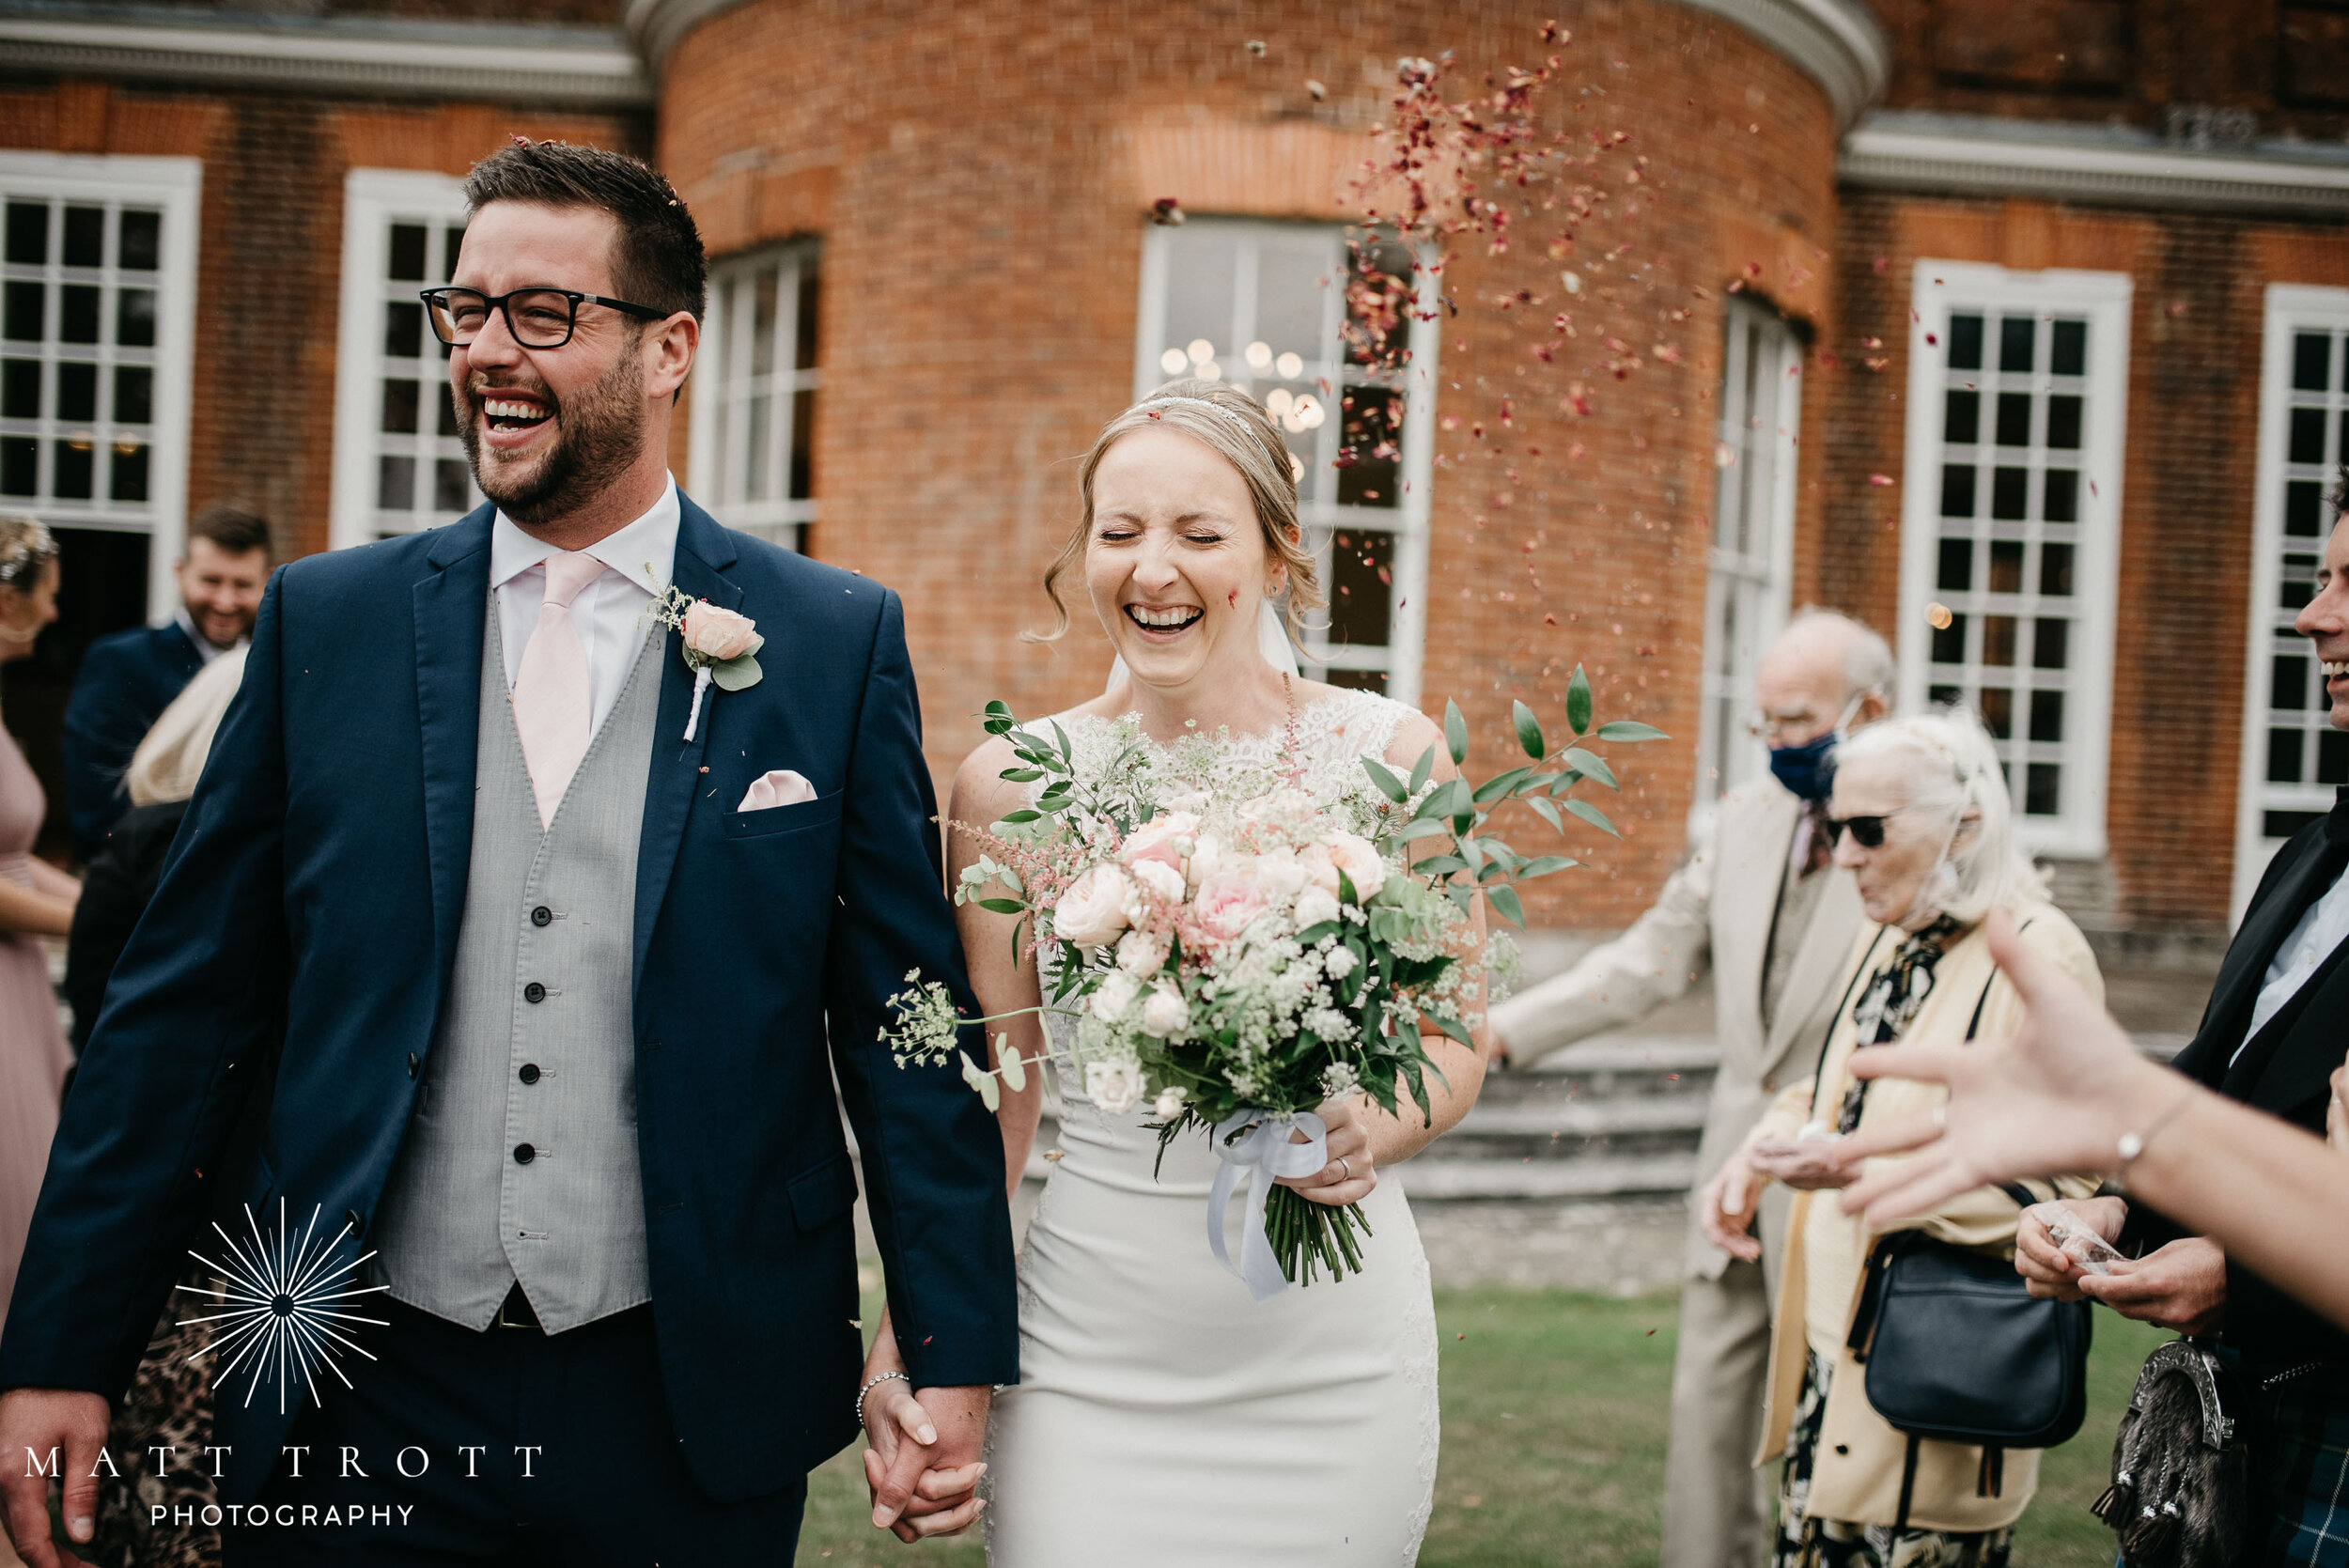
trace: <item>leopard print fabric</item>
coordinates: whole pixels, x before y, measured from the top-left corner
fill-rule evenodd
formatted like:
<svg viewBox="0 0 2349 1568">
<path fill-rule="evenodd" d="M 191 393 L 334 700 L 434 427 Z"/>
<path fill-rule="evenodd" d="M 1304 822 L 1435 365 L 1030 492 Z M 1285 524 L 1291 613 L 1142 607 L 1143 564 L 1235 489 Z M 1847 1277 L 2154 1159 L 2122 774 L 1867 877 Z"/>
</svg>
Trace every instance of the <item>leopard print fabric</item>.
<svg viewBox="0 0 2349 1568">
<path fill-rule="evenodd" d="M 194 1292 L 219 1290 L 224 1282 L 201 1265 L 192 1265 L 166 1301 L 149 1346 L 109 1432 L 109 1451 L 122 1473 L 122 1482 L 101 1484 L 96 1543 L 85 1555 L 101 1568 L 219 1568 L 222 1548 L 219 1529 L 202 1524 L 203 1510 L 217 1500 L 204 1449 L 212 1439 L 211 1359 L 190 1360 L 211 1343 L 210 1326 L 179 1327 L 179 1318 L 199 1316 L 220 1297 Z M 168 1473 L 157 1474 L 151 1448 L 173 1448 Z M 165 1510 L 159 1524 L 153 1510 Z"/>
</svg>

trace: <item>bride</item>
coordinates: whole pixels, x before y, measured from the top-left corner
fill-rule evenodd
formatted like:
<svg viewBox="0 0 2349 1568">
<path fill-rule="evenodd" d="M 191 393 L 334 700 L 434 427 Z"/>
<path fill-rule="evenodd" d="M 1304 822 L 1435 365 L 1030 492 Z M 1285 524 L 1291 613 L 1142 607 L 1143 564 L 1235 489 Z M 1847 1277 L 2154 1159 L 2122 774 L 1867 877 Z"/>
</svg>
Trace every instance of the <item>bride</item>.
<svg viewBox="0 0 2349 1568">
<path fill-rule="evenodd" d="M 1482 1056 L 1430 1031 L 1432 1126 L 1404 1095 L 1393 1117 L 1359 1094 L 1326 1102 L 1329 1164 L 1283 1182 L 1318 1204 L 1360 1203 L 1371 1229 L 1360 1275 L 1290 1290 L 1260 1306 L 1211 1254 L 1200 1219 L 1218 1161 L 1205 1138 L 1183 1136 L 1159 1156 L 1149 1108 L 1108 1115 L 1064 1072 L 1059 1148 L 1020 1255 L 1021 1382 L 998 1395 L 988 1448 L 989 1499 L 972 1496 L 975 1468 L 927 1472 L 897 1531 L 906 1538 L 957 1529 L 988 1509 L 990 1560 L 1005 1568 L 1413 1562 L 1429 1515 L 1438 1456 L 1437 1341 L 1427 1265 L 1394 1168 L 1460 1119 L 1481 1086 Z M 1227 384 L 1191 380 L 1168 384 L 1104 427 L 1081 470 L 1081 520 L 1044 582 L 1067 629 L 1063 581 L 1076 573 L 1124 666 L 1103 696 L 1061 715 L 1081 771 L 1107 767 L 1124 745 L 1115 721 L 1131 716 L 1154 748 L 1206 737 L 1215 770 L 1282 771 L 1326 801 L 1365 789 L 1365 754 L 1408 768 L 1433 744 L 1446 778 L 1440 732 L 1417 711 L 1378 695 L 1299 679 L 1279 629 L 1319 602 L 1313 559 L 1301 547 L 1294 468 L 1279 431 L 1259 404 Z M 1037 1007 L 1044 990 L 1031 951 L 1015 955 L 1013 919 L 969 904 L 958 912 L 972 985 L 987 1015 Z M 1009 743 L 992 738 L 959 769 L 949 815 L 958 824 L 990 824 L 1025 805 L 1035 784 L 1004 782 Z M 884 1381 L 866 1399 L 870 1474 L 926 1421 L 903 1381 Z M 1039 1074 L 1000 1106 L 1007 1180 L 1016 1194 L 1040 1124 Z M 1072 1019 L 1025 1014 L 994 1036 L 993 1053 L 1066 1056 Z M 866 1376 L 901 1365 L 885 1320 Z M 952 876 L 980 854 L 967 832 L 953 834 Z"/>
</svg>

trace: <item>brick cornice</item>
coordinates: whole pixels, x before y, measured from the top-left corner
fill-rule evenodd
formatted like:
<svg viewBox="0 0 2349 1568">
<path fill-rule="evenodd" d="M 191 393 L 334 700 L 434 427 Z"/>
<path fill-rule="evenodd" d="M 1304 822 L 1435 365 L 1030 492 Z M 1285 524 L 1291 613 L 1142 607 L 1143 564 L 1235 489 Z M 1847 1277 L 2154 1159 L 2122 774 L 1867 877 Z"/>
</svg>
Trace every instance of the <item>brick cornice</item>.
<svg viewBox="0 0 2349 1568">
<path fill-rule="evenodd" d="M 1890 48 L 1881 28 L 1861 0 L 1671 0 L 1732 23 L 1760 39 L 1814 80 L 1833 103 L 1839 127 L 1847 126 L 1882 95 L 1890 76 Z M 744 0 L 628 0 L 623 24 L 650 69 L 657 73 L 677 43 L 706 19 L 741 4 Z"/>
<path fill-rule="evenodd" d="M 652 83 L 624 37 L 616 29 L 556 24 L 422 22 L 373 17 L 294 17 L 8 0 L 0 5 L 0 50 L 10 69 L 122 81 L 151 81 L 323 93 L 546 102 L 594 108 L 649 108 L 654 101 Z"/>
<path fill-rule="evenodd" d="M 1919 113 L 1878 113 L 1849 132 L 1839 158 L 1839 178 L 1848 186 L 1948 194 L 2028 195 L 2094 204 L 2340 216 L 2349 213 L 2349 150 L 2269 141 L 2229 151 L 2204 151 L 2166 144 L 2150 132 L 2129 128 L 2023 122 Z"/>
</svg>

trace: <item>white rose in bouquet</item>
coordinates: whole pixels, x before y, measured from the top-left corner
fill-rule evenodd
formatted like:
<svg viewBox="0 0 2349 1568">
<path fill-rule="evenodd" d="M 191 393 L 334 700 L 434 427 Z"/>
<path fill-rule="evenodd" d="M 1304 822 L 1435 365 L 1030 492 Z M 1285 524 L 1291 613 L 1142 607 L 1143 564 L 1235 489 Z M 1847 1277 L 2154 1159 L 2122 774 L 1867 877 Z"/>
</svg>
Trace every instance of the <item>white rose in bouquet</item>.
<svg viewBox="0 0 2349 1568">
<path fill-rule="evenodd" d="M 1122 1115 L 1132 1110 L 1141 1100 L 1144 1085 L 1143 1069 L 1137 1061 L 1108 1062 L 1097 1061 L 1086 1063 L 1084 1074 L 1085 1094 L 1099 1110 L 1108 1115 Z"/>
<path fill-rule="evenodd" d="M 1179 1086 L 1172 1086 L 1160 1091 L 1154 1103 L 1154 1111 L 1162 1121 L 1171 1121 L 1181 1114 L 1189 1099 L 1189 1091 Z"/>
<path fill-rule="evenodd" d="M 1221 838 L 1211 833 L 1203 833 L 1195 839 L 1189 868 L 1189 886 L 1193 891 L 1226 866 L 1229 857 L 1228 849 Z"/>
<path fill-rule="evenodd" d="M 1359 899 L 1368 900 L 1378 893 L 1387 881 L 1388 868 L 1376 848 L 1367 839 L 1340 830 L 1325 835 L 1322 840 L 1333 863 L 1351 882 Z"/>
<path fill-rule="evenodd" d="M 1135 929 L 1127 932 L 1116 943 L 1116 962 L 1119 969 L 1138 979 L 1146 979 L 1163 970 L 1171 950 L 1170 938 L 1165 934 Z"/>
<path fill-rule="evenodd" d="M 1307 883 L 1309 873 L 1294 852 L 1286 848 L 1276 848 L 1258 857 L 1254 870 L 1268 896 L 1277 902 L 1283 902 L 1295 896 Z"/>
<path fill-rule="evenodd" d="M 1316 885 L 1309 885 L 1297 894 L 1294 908 L 1294 916 L 1299 929 L 1304 929 L 1339 918 L 1341 908 L 1333 891 L 1327 891 Z"/>
<path fill-rule="evenodd" d="M 1338 870 L 1325 843 L 1314 843 L 1297 850 L 1297 859 L 1305 869 L 1312 884 L 1334 896 L 1339 891 Z"/>
<path fill-rule="evenodd" d="M 1126 910 L 1134 889 L 1125 871 L 1112 862 L 1093 865 L 1077 877 L 1052 906 L 1053 930 L 1057 938 L 1084 947 L 1111 942 L 1130 924 Z"/>
<path fill-rule="evenodd" d="M 1140 996 L 1141 984 L 1135 977 L 1122 970 L 1112 970 L 1090 996 L 1089 1005 L 1094 1017 L 1106 1024 L 1114 1024 L 1123 1020 Z"/>
<path fill-rule="evenodd" d="M 1155 1037 L 1165 1038 L 1180 1033 L 1190 1023 L 1189 1007 L 1179 990 L 1173 986 L 1162 985 L 1153 988 L 1143 1005 L 1142 1025 L 1143 1032 Z"/>
<path fill-rule="evenodd" d="M 1177 868 L 1159 860 L 1149 860 L 1131 866 L 1131 877 L 1137 886 L 1169 903 L 1180 903 L 1185 896 L 1187 886 L 1183 873 Z"/>
</svg>

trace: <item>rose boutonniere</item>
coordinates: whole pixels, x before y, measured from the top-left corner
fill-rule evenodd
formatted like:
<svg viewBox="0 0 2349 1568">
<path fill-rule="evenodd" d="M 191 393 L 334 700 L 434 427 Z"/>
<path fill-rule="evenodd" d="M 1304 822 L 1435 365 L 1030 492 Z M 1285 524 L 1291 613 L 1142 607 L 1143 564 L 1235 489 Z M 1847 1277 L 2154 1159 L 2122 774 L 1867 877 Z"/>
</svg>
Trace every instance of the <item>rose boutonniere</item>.
<svg viewBox="0 0 2349 1568">
<path fill-rule="evenodd" d="M 757 683 L 763 675 L 755 656 L 765 643 L 753 619 L 686 594 L 672 585 L 653 606 L 654 616 L 679 632 L 682 658 L 695 675 L 692 705 L 683 738 L 689 744 L 694 737 L 706 691 L 711 684 L 725 691 L 741 691 Z"/>
</svg>

